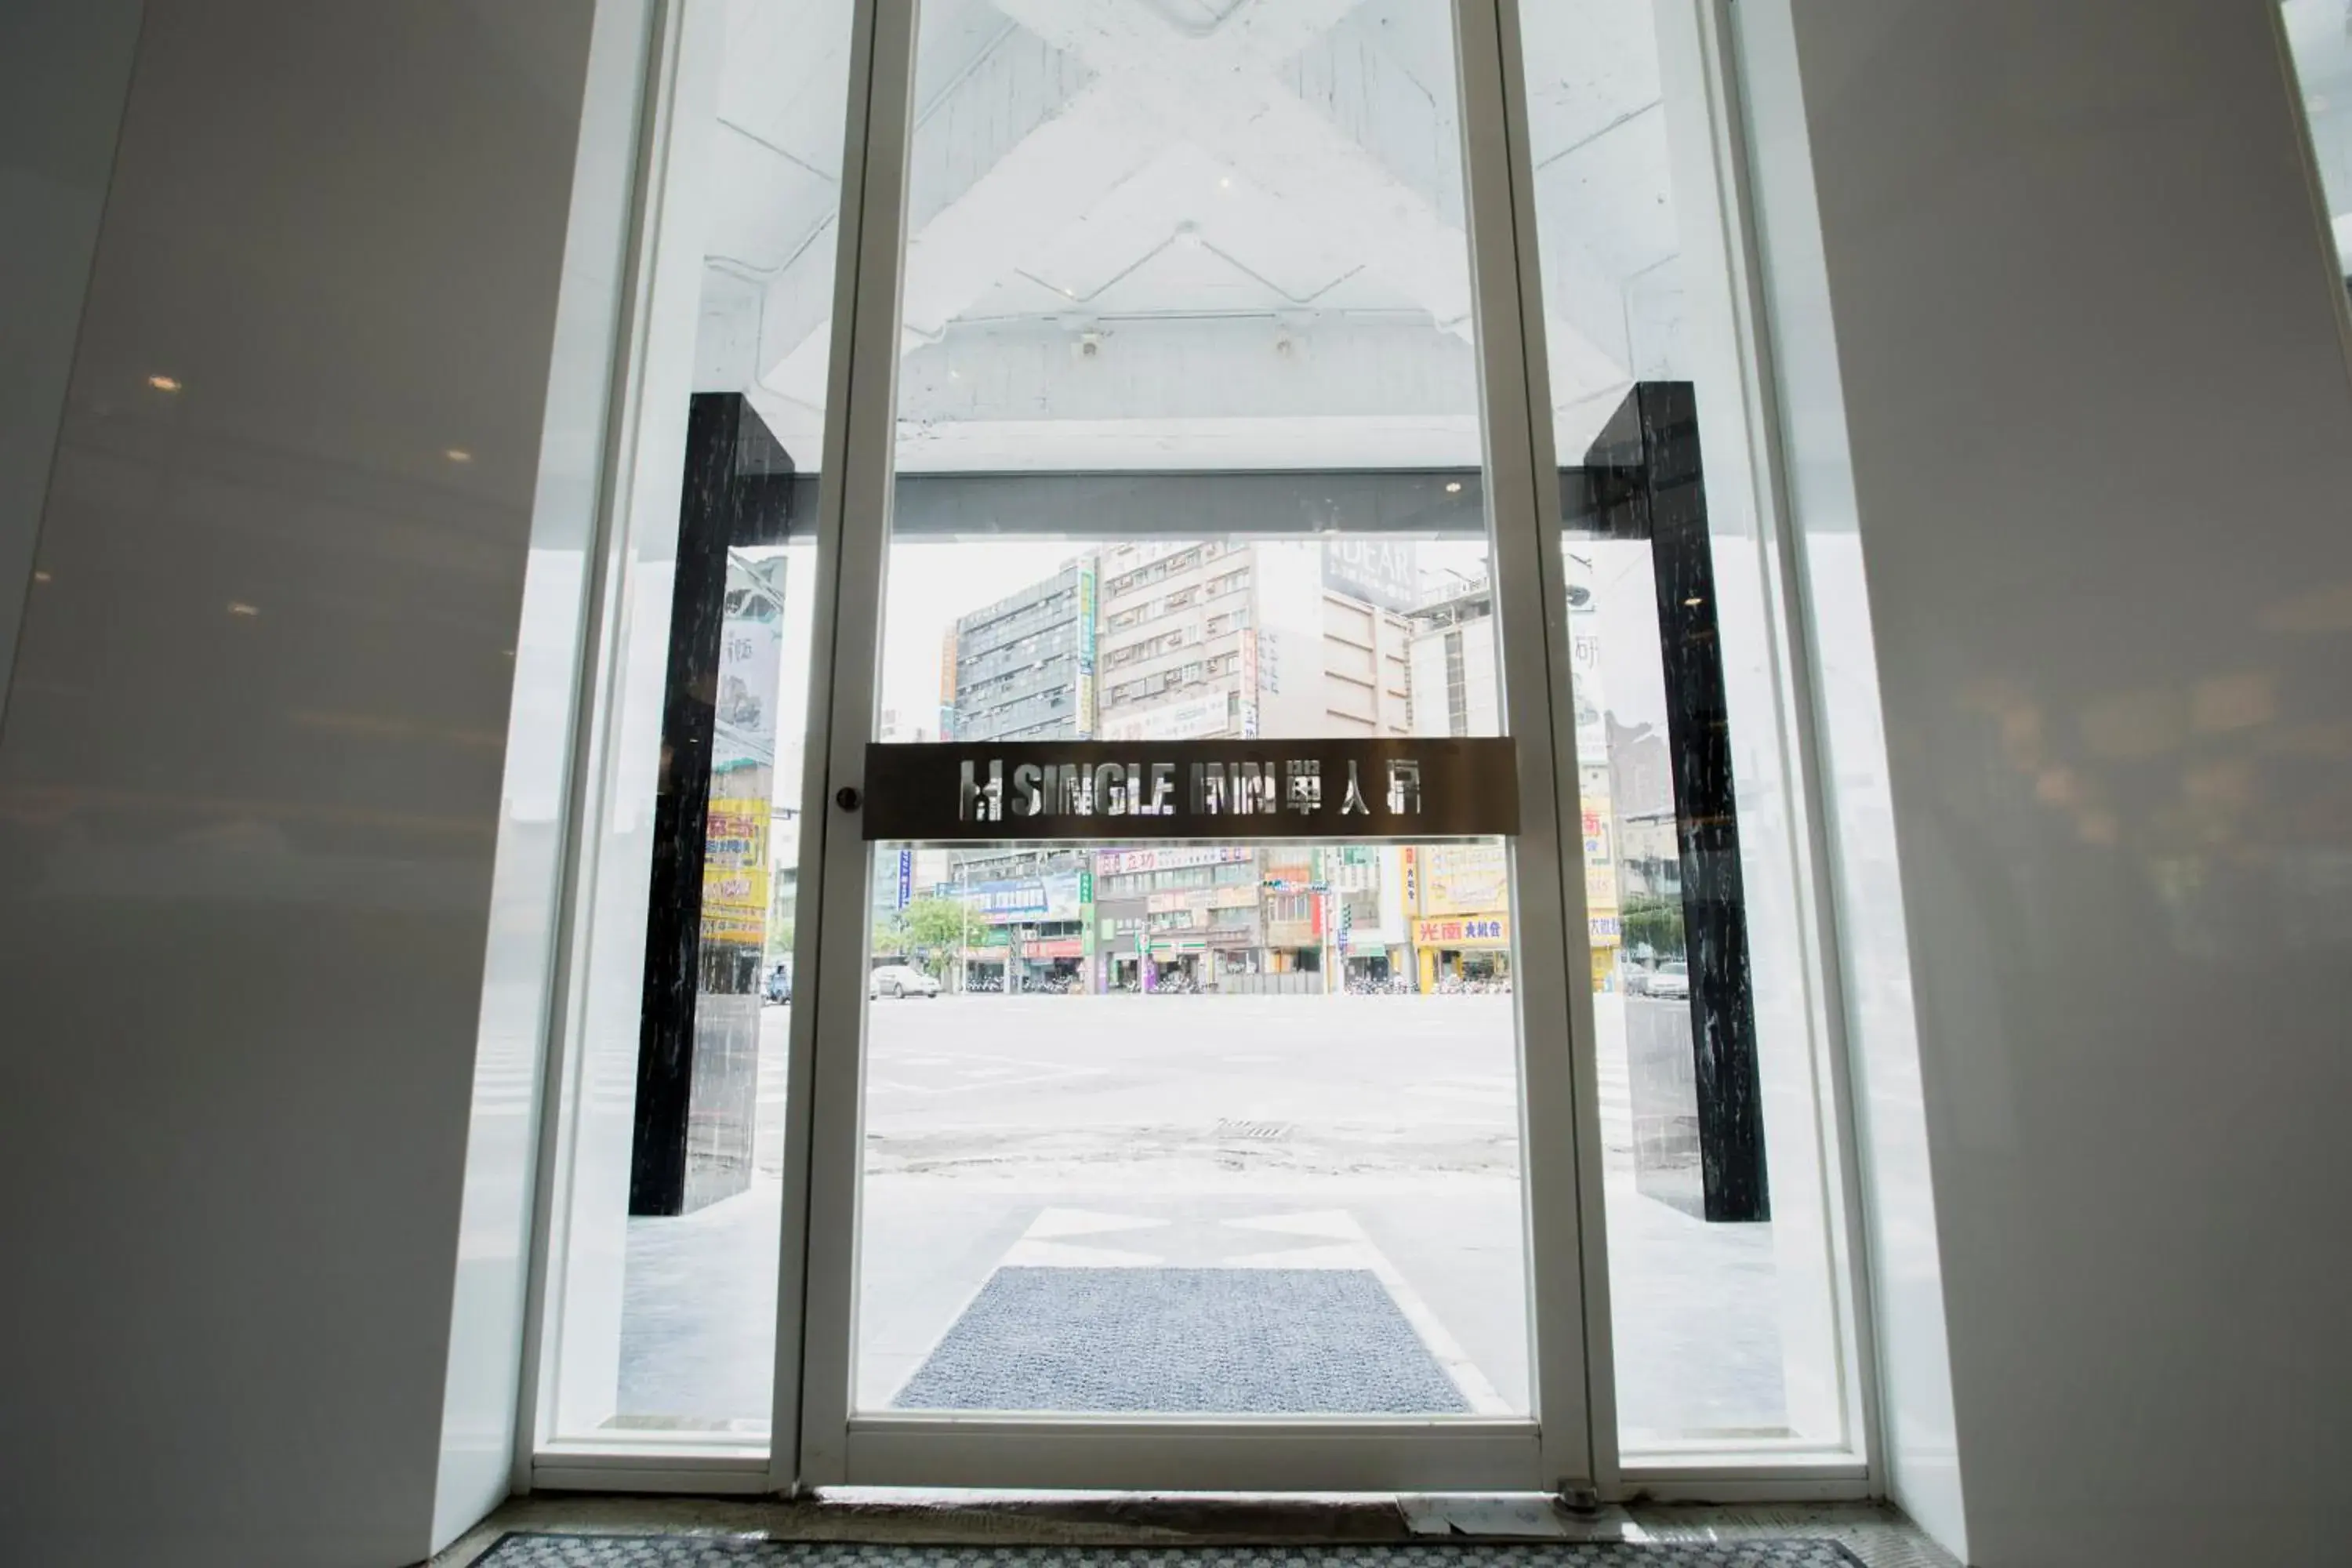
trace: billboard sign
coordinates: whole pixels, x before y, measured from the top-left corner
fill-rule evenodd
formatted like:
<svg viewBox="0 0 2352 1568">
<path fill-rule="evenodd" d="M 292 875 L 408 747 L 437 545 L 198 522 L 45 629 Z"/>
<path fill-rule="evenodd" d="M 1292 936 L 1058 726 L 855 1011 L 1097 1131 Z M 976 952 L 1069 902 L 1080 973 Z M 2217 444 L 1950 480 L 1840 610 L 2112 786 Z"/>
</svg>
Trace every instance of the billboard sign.
<svg viewBox="0 0 2352 1568">
<path fill-rule="evenodd" d="M 1396 613 L 1407 613 L 1417 607 L 1421 597 L 1416 547 L 1411 542 L 1352 538 L 1324 541 L 1322 547 L 1321 574 L 1324 589 Z"/>
<path fill-rule="evenodd" d="M 768 804 L 765 800 L 720 798 L 708 803 L 699 928 L 702 942 L 763 948 L 769 910 L 770 873 L 767 850 Z"/>
<path fill-rule="evenodd" d="M 1113 742 L 1145 740 L 1185 740 L 1222 734 L 1229 719 L 1229 699 L 1222 691 L 1214 696 L 1161 704 L 1139 710 L 1123 710 L 1102 723 L 1101 739 Z"/>
<path fill-rule="evenodd" d="M 1419 847 L 1420 912 L 1430 915 L 1465 914 L 1504 910 L 1508 905 L 1508 863 L 1503 846 L 1495 844 L 1429 845 Z"/>
<path fill-rule="evenodd" d="M 1096 858 L 1099 874 L 1108 876 L 1245 862 L 1253 858 L 1254 850 L 1222 847 L 1172 847 L 1161 848 L 1146 848 L 1100 851 Z"/>
</svg>

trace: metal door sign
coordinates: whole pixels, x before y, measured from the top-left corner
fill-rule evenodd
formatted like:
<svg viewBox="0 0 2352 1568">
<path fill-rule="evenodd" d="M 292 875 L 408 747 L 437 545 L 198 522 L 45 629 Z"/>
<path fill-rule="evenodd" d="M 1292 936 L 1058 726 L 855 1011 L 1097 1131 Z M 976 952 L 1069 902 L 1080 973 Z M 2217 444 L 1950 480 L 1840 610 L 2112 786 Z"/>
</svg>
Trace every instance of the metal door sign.
<svg viewBox="0 0 2352 1568">
<path fill-rule="evenodd" d="M 1225 843 L 1294 839 L 1412 840 L 1509 836 L 1518 831 L 1514 743 L 1507 738 L 1395 738 L 1363 740 L 876 743 L 866 748 L 863 833 L 866 839 L 916 843 L 1207 838 Z"/>
</svg>

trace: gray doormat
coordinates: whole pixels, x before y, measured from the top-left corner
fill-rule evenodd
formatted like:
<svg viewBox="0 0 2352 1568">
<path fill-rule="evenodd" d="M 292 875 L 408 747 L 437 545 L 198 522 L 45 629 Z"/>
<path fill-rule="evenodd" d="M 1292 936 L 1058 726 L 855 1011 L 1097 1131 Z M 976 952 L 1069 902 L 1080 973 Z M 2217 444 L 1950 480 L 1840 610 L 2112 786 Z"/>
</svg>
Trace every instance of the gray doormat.
<svg viewBox="0 0 2352 1568">
<path fill-rule="evenodd" d="M 1417 1414 L 1465 1412 L 1471 1407 L 1373 1272 L 1357 1269 L 1013 1267 L 999 1268 L 891 1403 L 898 1409 L 1215 1414 Z"/>
<path fill-rule="evenodd" d="M 1861 1568 L 1858 1561 L 1835 1542 L 1819 1539 L 1703 1544 L 1642 1545 L 1573 1543 L 1421 1544 L 1260 1547 L 1223 1545 L 1182 1548 L 987 1547 L 747 1542 L 707 1538 L 509 1534 L 478 1562 L 478 1568 Z"/>
</svg>

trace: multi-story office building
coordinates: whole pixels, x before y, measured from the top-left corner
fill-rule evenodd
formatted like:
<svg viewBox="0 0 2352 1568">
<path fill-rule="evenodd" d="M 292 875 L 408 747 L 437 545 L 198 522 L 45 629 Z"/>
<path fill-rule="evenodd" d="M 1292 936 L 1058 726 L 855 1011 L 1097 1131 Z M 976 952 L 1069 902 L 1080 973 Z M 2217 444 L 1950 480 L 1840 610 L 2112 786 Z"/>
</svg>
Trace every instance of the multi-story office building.
<svg viewBox="0 0 2352 1568">
<path fill-rule="evenodd" d="M 1094 728 L 1095 562 L 1090 555 L 1071 561 L 1052 576 L 959 618 L 942 644 L 941 733 L 950 739 L 1023 741 L 1088 738 Z M 1082 852 L 1012 848 L 950 854 L 942 886 L 971 913 L 948 984 L 1017 991 L 1047 984 L 1085 984 L 1093 946 L 1090 857 Z"/>
<path fill-rule="evenodd" d="M 1108 739 L 1171 739 L 1222 736 L 1405 734 L 1412 732 L 1406 649 L 1414 572 L 1410 545 L 1380 545 L 1368 566 L 1364 546 L 1314 542 L 1209 540 L 1122 544 L 1100 556 L 1102 600 L 1099 637 L 1100 733 Z"/>
<path fill-rule="evenodd" d="M 1210 540 L 1118 545 L 1101 554 L 1100 734 L 1108 740 L 1411 733 L 1407 609 L 1418 591 L 1412 546 L 1328 542 Z M 1307 848 L 1228 852 L 1213 884 L 1190 885 L 1210 862 L 1171 867 L 1153 855 L 1149 870 L 1103 870 L 1104 918 L 1114 930 L 1105 984 L 1140 984 L 1147 955 L 1164 973 L 1223 989 L 1281 988 L 1285 977 L 1320 973 L 1347 953 L 1349 972 L 1370 978 L 1386 972 L 1389 955 L 1381 904 L 1381 868 L 1394 857 L 1361 858 L 1328 875 L 1324 852 Z M 1351 952 L 1344 942 L 1362 914 L 1366 943 Z"/>
<path fill-rule="evenodd" d="M 942 691 L 952 693 L 951 712 L 942 717 L 943 732 L 949 739 L 1025 741 L 1090 736 L 1094 729 L 1095 561 L 1089 556 L 1070 562 L 1053 576 L 959 618 L 943 651 Z"/>
<path fill-rule="evenodd" d="M 1412 615 L 1408 653 L 1414 732 L 1426 735 L 1489 735 L 1502 732 L 1498 705 L 1492 586 L 1486 578 L 1448 574 L 1431 585 L 1429 595 Z"/>
</svg>

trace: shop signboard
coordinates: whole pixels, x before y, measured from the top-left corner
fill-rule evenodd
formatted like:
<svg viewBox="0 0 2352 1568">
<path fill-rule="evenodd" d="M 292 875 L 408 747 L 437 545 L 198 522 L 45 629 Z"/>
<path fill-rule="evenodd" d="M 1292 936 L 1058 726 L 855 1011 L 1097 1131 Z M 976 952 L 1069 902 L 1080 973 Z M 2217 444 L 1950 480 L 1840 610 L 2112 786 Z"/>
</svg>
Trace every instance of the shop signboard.
<svg viewBox="0 0 2352 1568">
<path fill-rule="evenodd" d="M 1503 845 L 1490 844 L 1433 845 L 1419 847 L 1420 911 L 1429 916 L 1502 910 L 1508 907 L 1508 862 Z"/>
<path fill-rule="evenodd" d="M 1222 692 L 1212 697 L 1188 700 L 1119 712 L 1101 723 L 1101 739 L 1111 742 L 1147 740 L 1186 740 L 1215 735 L 1225 731 L 1230 715 L 1228 696 Z"/>
<path fill-rule="evenodd" d="M 1429 950 L 1507 950 L 1510 944 L 1510 922 L 1508 917 L 1498 912 L 1479 915 L 1416 920 L 1412 927 L 1412 942 L 1415 947 Z"/>
<path fill-rule="evenodd" d="M 1081 872 L 1056 872 L 1041 877 L 1001 879 L 974 884 L 971 890 L 974 917 L 995 923 L 1075 920 L 1082 917 Z"/>
<path fill-rule="evenodd" d="M 739 552 L 729 552 L 717 680 L 710 771 L 716 775 L 773 763 L 782 658 L 782 603 L 773 587 Z"/>
<path fill-rule="evenodd" d="M 767 853 L 768 803 L 759 799 L 722 798 L 709 802 L 706 826 L 699 933 L 703 942 L 744 946 L 764 946 L 769 906 L 770 875 Z"/>
<path fill-rule="evenodd" d="M 1239 692 L 1241 710 L 1241 733 L 1244 739 L 1254 739 L 1258 735 L 1260 725 L 1259 692 L 1261 689 L 1260 633 L 1255 626 L 1243 629 L 1239 637 Z"/>
<path fill-rule="evenodd" d="M 943 635 L 940 664 L 939 711 L 940 715 L 939 733 L 943 740 L 950 739 L 955 735 L 958 657 L 958 639 L 955 628 L 951 625 Z"/>
<path fill-rule="evenodd" d="M 1077 616 L 1076 726 L 1079 736 L 1093 736 L 1098 722 L 1096 667 L 1097 656 L 1096 625 L 1097 583 L 1096 569 L 1091 560 L 1079 566 L 1076 584 Z"/>
<path fill-rule="evenodd" d="M 1097 870 L 1103 876 L 1139 873 L 1247 862 L 1255 852 L 1246 847 L 1192 846 L 1181 846 L 1100 851 L 1096 854 Z"/>
</svg>

